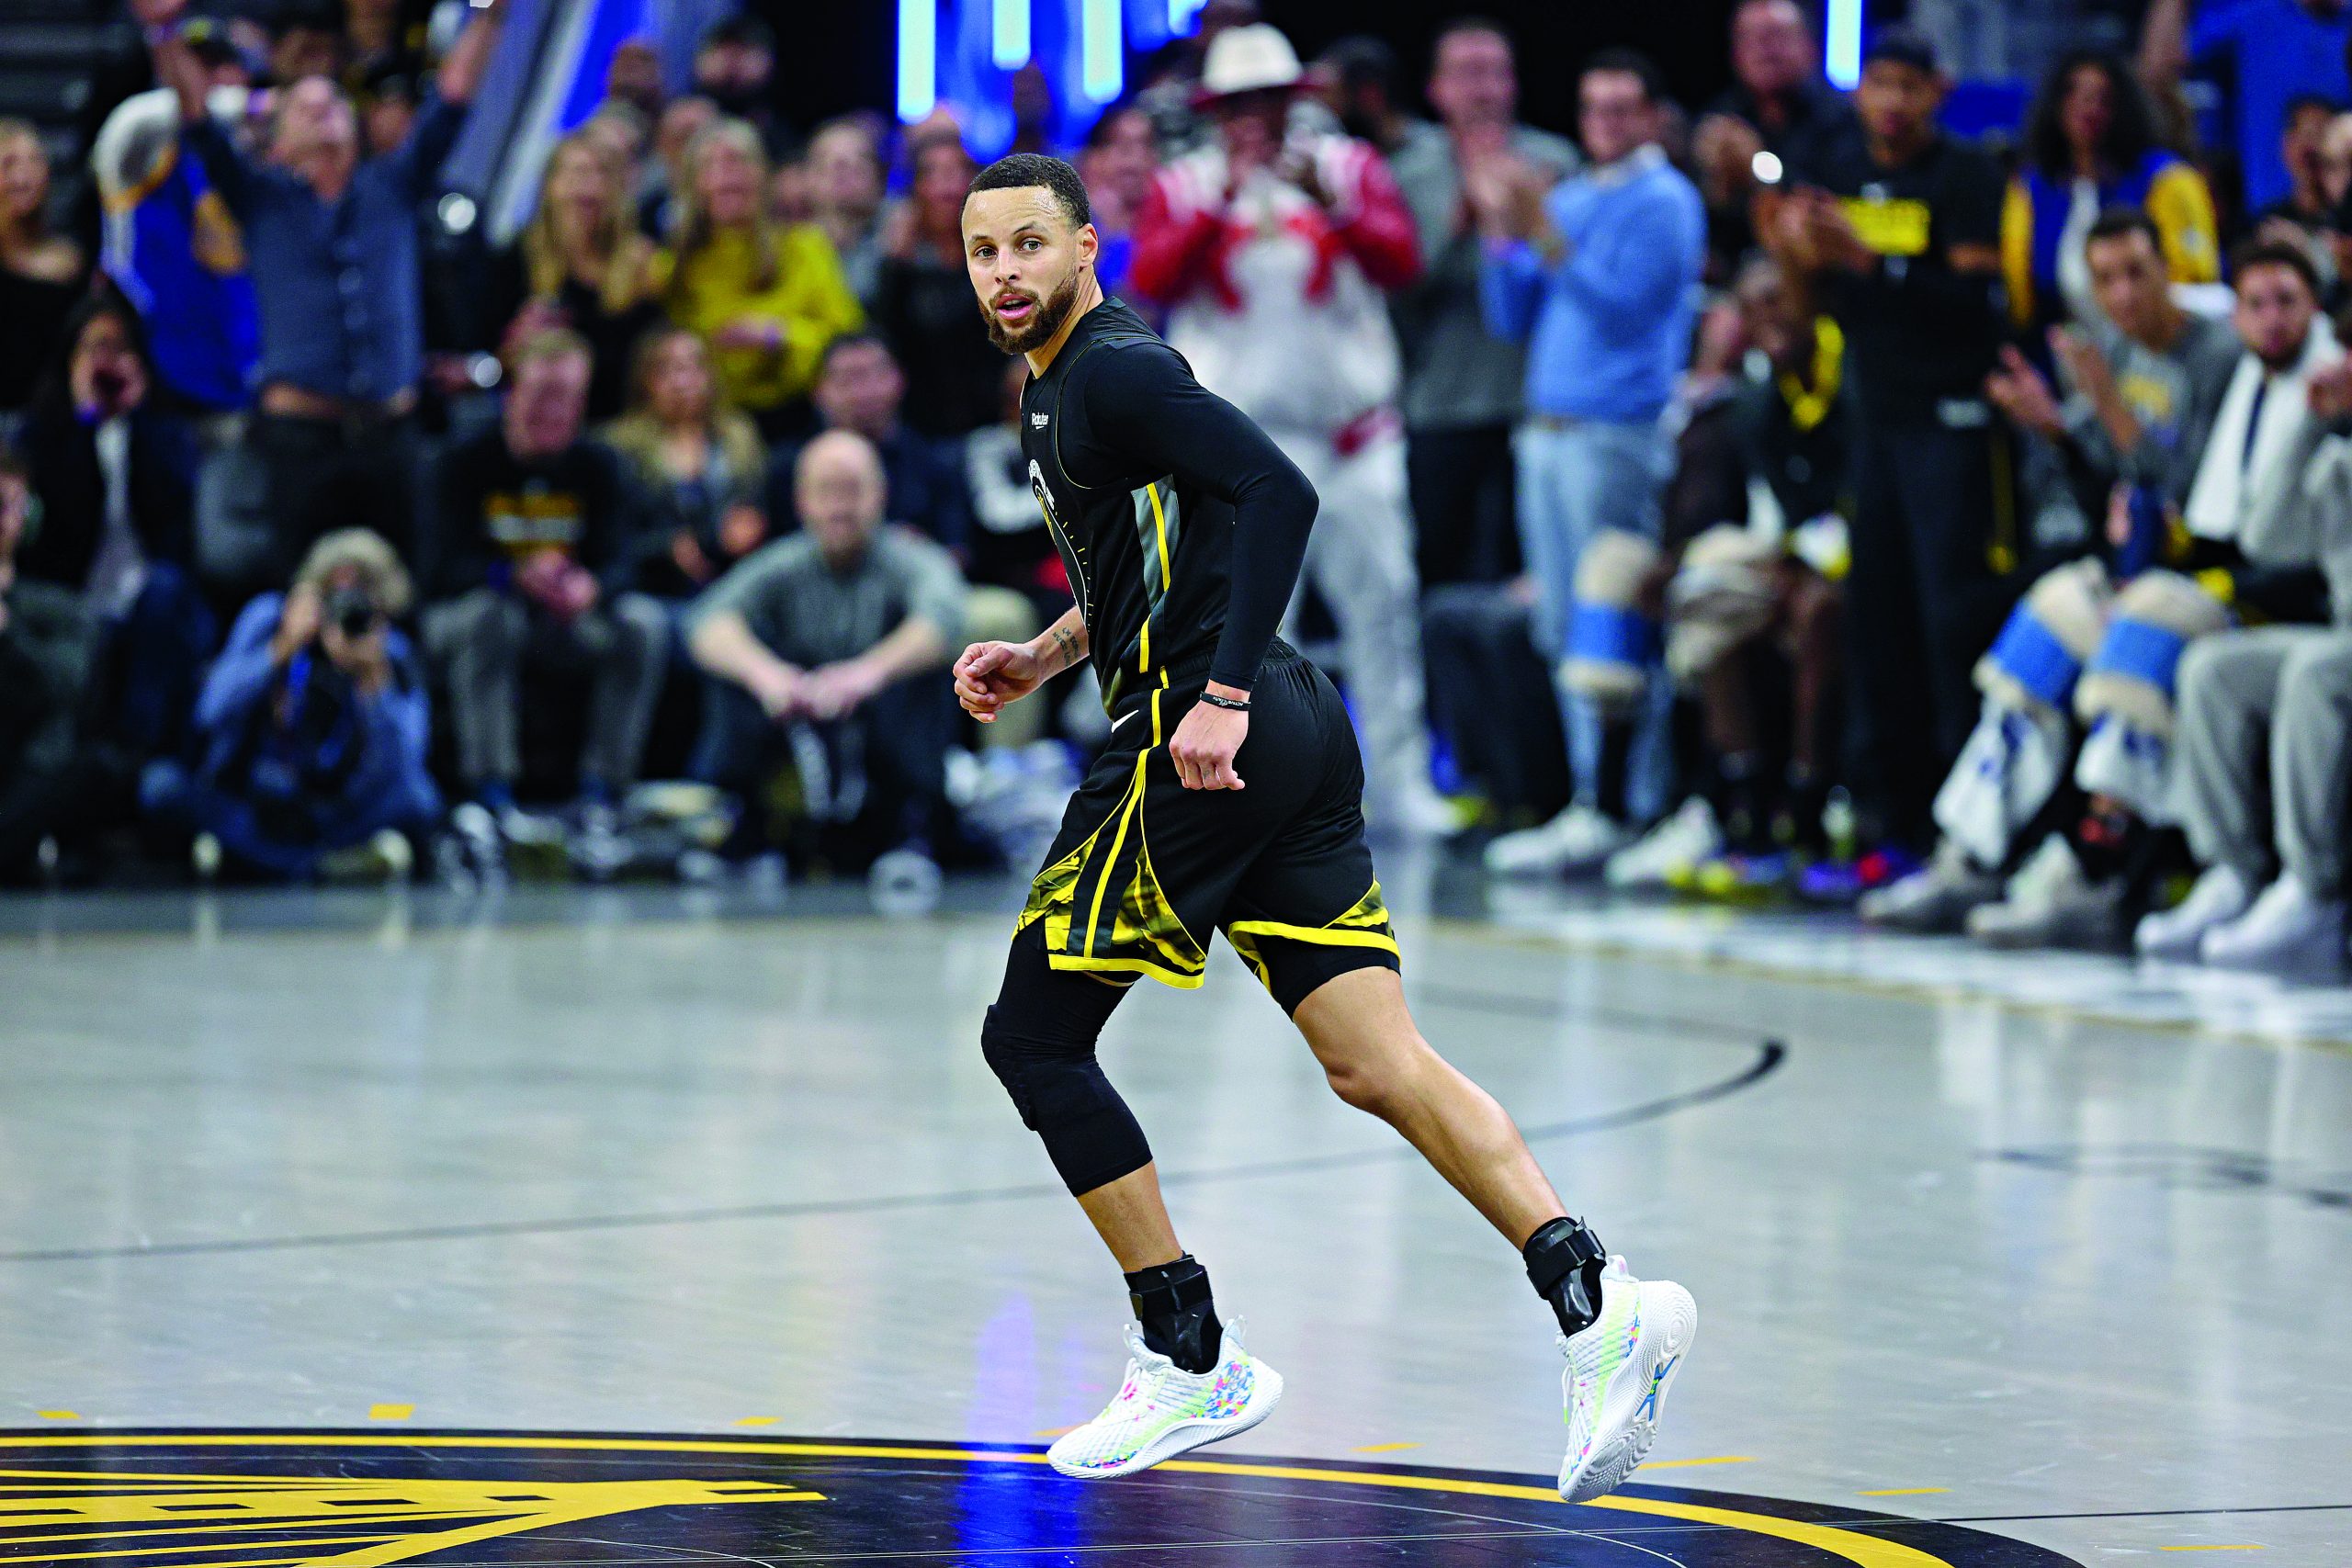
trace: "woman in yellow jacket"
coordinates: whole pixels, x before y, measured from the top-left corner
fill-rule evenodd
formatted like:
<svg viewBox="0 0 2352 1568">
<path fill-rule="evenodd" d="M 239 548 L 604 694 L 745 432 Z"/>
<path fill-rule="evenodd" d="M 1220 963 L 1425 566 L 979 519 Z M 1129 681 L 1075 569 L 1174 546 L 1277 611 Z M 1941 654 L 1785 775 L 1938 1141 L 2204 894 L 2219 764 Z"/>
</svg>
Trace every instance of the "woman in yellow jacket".
<svg viewBox="0 0 2352 1568">
<path fill-rule="evenodd" d="M 673 322 L 704 337 L 711 346 L 714 368 L 729 400 L 767 427 L 788 419 L 815 379 L 824 348 L 834 337 L 863 325 L 863 314 L 846 282 L 837 254 L 823 232 L 813 224 L 779 224 L 769 220 L 764 208 L 771 173 L 755 130 L 741 120 L 723 120 L 700 133 L 686 152 L 684 186 L 674 204 L 671 244 L 653 260 L 654 280 Z"/>
<path fill-rule="evenodd" d="M 2120 60 L 2106 52 L 2080 49 L 2063 57 L 2047 79 L 2030 116 L 2019 170 L 2008 188 L 2001 231 L 2006 279 L 2012 317 L 2020 327 L 2040 328 L 2095 313 L 2082 240 L 2101 210 L 2114 207 L 2141 207 L 2156 223 L 2169 272 L 2175 283 L 2211 283 L 2221 275 L 2214 205 L 2203 177 L 2184 157 L 2157 144 L 2153 117 L 2142 90 Z"/>
</svg>

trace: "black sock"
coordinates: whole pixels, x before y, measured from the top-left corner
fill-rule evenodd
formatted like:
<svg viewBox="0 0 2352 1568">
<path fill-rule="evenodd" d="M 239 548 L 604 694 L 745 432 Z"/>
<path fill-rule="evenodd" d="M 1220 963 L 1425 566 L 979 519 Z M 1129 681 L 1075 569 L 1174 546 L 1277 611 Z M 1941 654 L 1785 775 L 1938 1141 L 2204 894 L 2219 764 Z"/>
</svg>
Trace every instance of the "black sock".
<svg viewBox="0 0 2352 1568">
<path fill-rule="evenodd" d="M 2087 807 L 2070 837 L 2086 879 L 2097 885 L 2122 873 L 2138 860 L 2150 832 L 2146 825 L 2128 811 L 2111 806 L 2103 807 L 2096 804 Z"/>
<path fill-rule="evenodd" d="M 1628 780 L 1631 751 L 1635 734 L 1635 726 L 1632 721 L 1612 717 L 1602 720 L 1596 778 L 1593 783 L 1596 809 L 1614 821 L 1623 822 L 1628 818 Z"/>
<path fill-rule="evenodd" d="M 1721 829 L 1729 848 L 1738 852 L 1761 852 L 1770 847 L 1763 800 L 1763 760 L 1751 753 L 1724 755 L 1717 767 L 1721 780 Z"/>
<path fill-rule="evenodd" d="M 1606 1266 L 1606 1254 L 1597 1237 L 1582 1222 L 1563 1216 L 1547 1223 L 1530 1238 L 1521 1250 L 1532 1285 L 1554 1308 L 1563 1333 L 1573 1337 L 1599 1318 L 1601 1303 L 1600 1274 Z"/>
<path fill-rule="evenodd" d="M 1788 826 L 1787 842 L 1803 854 L 1816 858 L 1826 855 L 1829 849 L 1825 818 L 1829 790 L 1828 784 L 1800 764 L 1791 764 L 1786 773 L 1782 808 Z"/>
<path fill-rule="evenodd" d="M 1222 1326 L 1215 1312 L 1209 1279 L 1204 1269 L 1188 1254 L 1170 1263 L 1125 1274 L 1132 1303 L 1148 1348 L 1170 1359 L 1178 1368 L 1189 1373 L 1203 1374 L 1217 1365 L 1221 1355 Z"/>
</svg>

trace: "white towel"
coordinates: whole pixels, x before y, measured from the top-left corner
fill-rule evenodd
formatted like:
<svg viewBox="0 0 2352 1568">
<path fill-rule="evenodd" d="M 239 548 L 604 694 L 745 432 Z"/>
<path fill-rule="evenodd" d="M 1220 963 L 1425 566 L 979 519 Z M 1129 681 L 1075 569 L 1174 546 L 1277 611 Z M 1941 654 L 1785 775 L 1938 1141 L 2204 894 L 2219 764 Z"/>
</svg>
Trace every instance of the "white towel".
<svg viewBox="0 0 2352 1568">
<path fill-rule="evenodd" d="M 2188 500 L 2184 519 L 2193 536 L 2214 540 L 2233 540 L 2243 524 L 2249 502 L 2267 469 L 2290 446 L 2308 407 L 2307 386 L 2312 371 L 2338 355 L 2337 344 L 2325 318 L 2316 319 L 2301 356 L 2290 370 L 2271 376 L 2253 354 L 2242 355 L 2219 410 Z M 2268 378 L 2250 461 L 2246 459 L 2247 429 L 2256 392 Z"/>
</svg>

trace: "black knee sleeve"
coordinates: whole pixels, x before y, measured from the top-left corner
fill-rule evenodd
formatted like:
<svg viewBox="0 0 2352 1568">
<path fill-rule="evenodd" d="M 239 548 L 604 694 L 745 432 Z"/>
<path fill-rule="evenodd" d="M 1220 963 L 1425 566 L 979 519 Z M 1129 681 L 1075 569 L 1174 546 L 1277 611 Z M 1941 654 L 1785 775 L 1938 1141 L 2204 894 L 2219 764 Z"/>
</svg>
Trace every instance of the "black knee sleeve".
<svg viewBox="0 0 2352 1568">
<path fill-rule="evenodd" d="M 1046 964 L 1042 944 L 1017 939 L 1002 992 L 987 1015 L 981 1033 L 983 1055 L 1004 1086 L 1024 1124 L 1039 1134 L 1059 1175 L 1073 1194 L 1081 1194 L 1144 1168 L 1151 1159 L 1148 1145 L 1133 1115 L 1102 1070 L 1094 1050 L 1100 1030 L 1123 993 L 1078 974 L 1057 974 Z"/>
</svg>

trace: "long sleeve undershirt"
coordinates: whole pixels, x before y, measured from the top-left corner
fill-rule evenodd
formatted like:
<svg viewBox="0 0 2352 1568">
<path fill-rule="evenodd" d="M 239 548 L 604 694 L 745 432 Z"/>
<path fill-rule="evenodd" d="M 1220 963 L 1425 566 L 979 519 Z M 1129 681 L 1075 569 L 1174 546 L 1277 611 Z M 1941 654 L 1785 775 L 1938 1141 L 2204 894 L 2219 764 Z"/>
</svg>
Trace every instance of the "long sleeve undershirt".
<svg viewBox="0 0 2352 1568">
<path fill-rule="evenodd" d="M 1111 345 L 1089 356 L 1071 386 L 1083 401 L 1084 432 L 1065 429 L 1061 457 L 1072 478 L 1084 484 L 1114 484 L 1138 468 L 1173 474 L 1179 481 L 1232 504 L 1234 513 L 1227 611 L 1207 678 L 1246 691 L 1252 683 L 1292 598 L 1318 504 L 1313 486 L 1271 438 L 1237 408 L 1200 386 L 1180 356 L 1162 344 L 1138 342 Z"/>
</svg>

